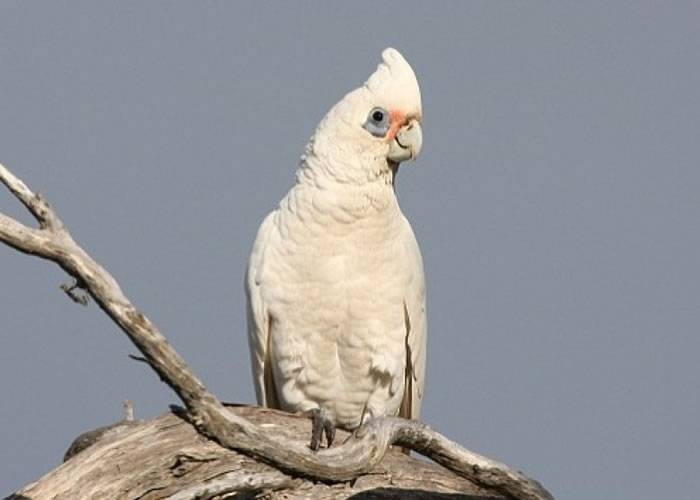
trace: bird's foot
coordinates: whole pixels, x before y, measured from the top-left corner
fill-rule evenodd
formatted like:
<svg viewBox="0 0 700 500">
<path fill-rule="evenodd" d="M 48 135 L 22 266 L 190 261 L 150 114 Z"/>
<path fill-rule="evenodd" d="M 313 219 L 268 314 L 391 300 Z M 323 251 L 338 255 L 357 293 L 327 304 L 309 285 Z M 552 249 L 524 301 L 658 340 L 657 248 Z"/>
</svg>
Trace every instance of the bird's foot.
<svg viewBox="0 0 700 500">
<path fill-rule="evenodd" d="M 312 431 L 310 447 L 313 451 L 318 451 L 322 438 L 322 434 L 325 434 L 328 448 L 330 447 L 334 440 L 336 431 L 335 425 L 331 419 L 327 415 L 326 411 L 322 409 L 311 409 L 312 427 Z"/>
</svg>

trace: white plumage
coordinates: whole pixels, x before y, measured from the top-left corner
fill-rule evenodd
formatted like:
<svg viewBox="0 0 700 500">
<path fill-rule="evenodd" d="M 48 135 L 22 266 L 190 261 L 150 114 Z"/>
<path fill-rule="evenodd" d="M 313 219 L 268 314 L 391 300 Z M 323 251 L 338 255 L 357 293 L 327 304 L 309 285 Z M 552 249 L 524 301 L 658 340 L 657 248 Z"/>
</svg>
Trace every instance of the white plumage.
<svg viewBox="0 0 700 500">
<path fill-rule="evenodd" d="M 411 67 L 395 49 L 385 49 L 382 62 L 365 84 L 347 95 L 329 111 L 316 130 L 302 158 L 293 187 L 261 225 L 251 253 L 245 284 L 248 302 L 248 328 L 252 368 L 258 404 L 294 411 L 321 410 L 335 424 L 352 430 L 370 417 L 396 414 L 417 419 L 423 395 L 427 329 L 423 267 L 420 251 L 411 227 L 401 212 L 394 191 L 394 180 L 399 161 L 417 156 L 421 147 L 421 103 L 419 87 Z M 377 110 L 387 115 L 381 122 Z"/>
</svg>

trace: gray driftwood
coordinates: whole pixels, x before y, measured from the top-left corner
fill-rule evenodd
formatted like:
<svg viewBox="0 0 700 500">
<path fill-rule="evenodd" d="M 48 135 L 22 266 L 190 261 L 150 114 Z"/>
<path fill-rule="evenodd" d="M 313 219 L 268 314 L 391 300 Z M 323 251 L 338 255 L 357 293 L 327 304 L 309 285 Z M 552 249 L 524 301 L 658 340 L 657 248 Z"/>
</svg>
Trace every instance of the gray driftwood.
<svg viewBox="0 0 700 500">
<path fill-rule="evenodd" d="M 329 483 L 355 480 L 375 471 L 392 445 L 399 445 L 417 451 L 471 482 L 510 498 L 533 500 L 552 499 L 551 495 L 537 482 L 506 465 L 470 451 L 451 441 L 422 423 L 393 417 L 374 419 L 357 431 L 343 445 L 313 453 L 303 442 L 291 439 L 282 432 L 274 432 L 240 413 L 230 411 L 202 384 L 151 321 L 128 300 L 113 277 L 76 243 L 59 217 L 42 196 L 33 192 L 4 166 L 0 165 L 0 181 L 21 201 L 37 220 L 40 228 L 31 228 L 0 212 L 0 241 L 22 252 L 55 262 L 76 280 L 76 285 L 63 288 L 75 301 L 84 302 L 75 292 L 76 287 L 85 290 L 99 306 L 127 335 L 164 382 L 174 390 L 186 407 L 185 416 L 198 432 L 230 450 L 234 450 L 274 467 L 267 470 L 269 481 L 288 480 L 292 477 L 304 477 Z M 189 498 L 209 498 L 193 493 Z M 245 482 L 244 475 L 239 474 L 236 480 Z M 69 461 L 55 471 L 71 466 Z"/>
<path fill-rule="evenodd" d="M 79 452 L 38 481 L 17 492 L 15 498 L 48 499 L 160 499 L 183 500 L 221 498 L 238 493 L 245 498 L 259 495 L 265 498 L 293 499 L 310 498 L 318 499 L 365 498 L 445 498 L 482 500 L 503 498 L 485 490 L 439 466 L 409 457 L 397 450 L 390 450 L 370 473 L 359 475 L 354 481 L 331 484 L 299 478 L 284 473 L 271 466 L 220 446 L 198 433 L 191 425 L 176 414 L 171 413 L 146 422 L 119 423 L 103 433 L 97 443 Z M 289 442 L 302 446 L 307 443 L 311 423 L 307 417 L 256 407 L 233 407 L 228 410 Z M 339 430 L 338 438 L 341 442 L 350 435 Z"/>
</svg>

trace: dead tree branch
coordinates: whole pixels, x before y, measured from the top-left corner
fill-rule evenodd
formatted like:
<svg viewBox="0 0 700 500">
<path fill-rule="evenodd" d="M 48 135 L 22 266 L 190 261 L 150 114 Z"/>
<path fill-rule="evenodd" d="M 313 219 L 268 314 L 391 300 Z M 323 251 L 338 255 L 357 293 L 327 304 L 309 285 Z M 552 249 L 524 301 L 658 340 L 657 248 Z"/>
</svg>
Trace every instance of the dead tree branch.
<svg viewBox="0 0 700 500">
<path fill-rule="evenodd" d="M 70 459 L 5 500 L 73 500 L 77 499 L 142 500 L 220 500 L 238 498 L 263 498 L 267 500 L 348 500 L 376 499 L 395 500 L 504 500 L 503 496 L 483 488 L 433 463 L 408 457 L 396 448 L 390 449 L 376 468 L 351 482 L 329 484 L 288 475 L 271 466 L 224 447 L 198 433 L 195 428 L 175 413 L 167 413 L 154 419 L 128 423 L 124 421 L 85 433 L 70 446 L 74 453 Z M 305 446 L 312 424 L 306 416 L 265 408 L 241 406 L 227 407 L 228 410 L 288 441 Z M 349 438 L 349 433 L 338 429 L 338 440 Z M 92 444 L 82 445 L 98 433 Z"/>
<path fill-rule="evenodd" d="M 0 241 L 22 252 L 55 262 L 79 283 L 100 307 L 132 341 L 161 379 L 173 389 L 186 407 L 190 421 L 200 432 L 223 446 L 263 461 L 284 472 L 330 482 L 350 480 L 374 468 L 393 444 L 412 449 L 428 457 L 475 483 L 515 499 L 540 500 L 553 498 L 539 483 L 503 464 L 472 452 L 447 439 L 421 422 L 392 418 L 375 419 L 363 427 L 341 446 L 314 452 L 298 442 L 291 442 L 268 432 L 239 415 L 228 410 L 205 387 L 150 320 L 128 300 L 113 277 L 76 243 L 56 213 L 40 195 L 34 193 L 18 178 L 0 164 L 0 181 L 27 207 L 39 224 L 38 229 L 28 227 L 0 212 Z"/>
</svg>

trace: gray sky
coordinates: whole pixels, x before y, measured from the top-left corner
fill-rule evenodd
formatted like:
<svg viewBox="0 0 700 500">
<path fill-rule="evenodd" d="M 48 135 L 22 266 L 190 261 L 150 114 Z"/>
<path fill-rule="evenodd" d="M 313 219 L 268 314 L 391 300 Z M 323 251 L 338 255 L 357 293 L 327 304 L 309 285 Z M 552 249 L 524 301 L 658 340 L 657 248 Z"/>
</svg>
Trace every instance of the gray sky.
<svg viewBox="0 0 700 500">
<path fill-rule="evenodd" d="M 283 2 L 266 4 L 157 2 L 12 2 L 0 2 L 0 161 L 51 200 L 78 241 L 119 280 L 128 296 L 157 324 L 206 384 L 225 401 L 253 402 L 245 334 L 243 272 L 256 227 L 289 188 L 303 145 L 330 106 L 374 71 L 384 46 L 396 46 L 414 67 L 423 88 L 424 150 L 418 161 L 403 168 L 397 182 L 400 200 L 422 246 L 429 288 L 429 345 L 427 391 L 423 415 L 426 422 L 468 447 L 516 466 L 542 481 L 558 497 L 567 500 L 689 498 L 700 490 L 700 303 L 700 63 L 700 7 L 697 2 L 469 2 L 333 3 Z M 59 268 L 1 246 L 0 251 L 0 494 L 6 494 L 54 467 L 75 434 L 118 419 L 123 398 L 133 399 L 139 418 L 161 414 L 176 398 L 147 367 L 126 358 L 136 350 L 96 306 L 83 308 L 70 302 L 57 287 L 67 280 Z M 0 191 L 0 211 L 29 220 L 11 195 Z"/>
</svg>

